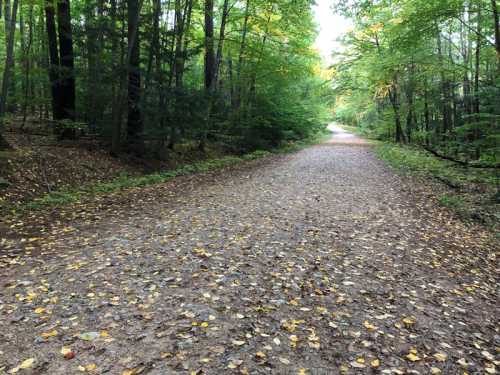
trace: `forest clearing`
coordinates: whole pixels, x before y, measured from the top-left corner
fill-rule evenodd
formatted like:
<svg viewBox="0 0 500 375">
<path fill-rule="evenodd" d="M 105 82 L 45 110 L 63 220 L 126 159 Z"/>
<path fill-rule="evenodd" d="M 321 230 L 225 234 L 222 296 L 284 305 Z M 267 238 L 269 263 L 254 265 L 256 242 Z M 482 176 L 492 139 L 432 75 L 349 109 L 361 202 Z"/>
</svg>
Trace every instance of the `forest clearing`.
<svg viewBox="0 0 500 375">
<path fill-rule="evenodd" d="M 498 5 L 496 0 L 382 0 L 378 1 L 280 0 L 0 0 L 0 69 L 0 374 L 300 374 L 497 374 L 500 364 L 500 338 L 498 316 L 500 52 Z"/>
</svg>

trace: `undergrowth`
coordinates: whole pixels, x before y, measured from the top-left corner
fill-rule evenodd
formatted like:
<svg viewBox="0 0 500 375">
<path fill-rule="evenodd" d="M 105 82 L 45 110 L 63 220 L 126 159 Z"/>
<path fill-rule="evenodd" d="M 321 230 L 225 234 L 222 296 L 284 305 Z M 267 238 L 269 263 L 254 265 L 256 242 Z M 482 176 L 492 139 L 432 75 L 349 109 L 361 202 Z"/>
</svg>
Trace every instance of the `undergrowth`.
<svg viewBox="0 0 500 375">
<path fill-rule="evenodd" d="M 440 159 L 425 151 L 417 148 L 386 143 L 379 143 L 376 148 L 377 155 L 401 173 L 436 179 L 450 188 L 449 192 L 438 197 L 438 203 L 450 209 L 464 219 L 469 219 L 493 226 L 497 226 L 500 218 L 497 212 L 499 201 L 498 187 L 500 182 L 499 171 L 494 169 L 468 168 L 446 160 Z"/>
<path fill-rule="evenodd" d="M 84 198 L 99 195 L 107 194 L 122 190 L 133 188 L 142 187 L 165 182 L 175 177 L 218 170 L 227 167 L 240 163 L 266 157 L 275 154 L 282 154 L 297 151 L 310 145 L 323 141 L 331 133 L 320 133 L 308 139 L 288 144 L 282 147 L 270 150 L 259 150 L 239 156 L 230 155 L 220 158 L 212 159 L 185 165 L 173 170 L 168 170 L 140 176 L 132 176 L 124 174 L 109 182 L 86 185 L 77 189 L 71 188 L 64 188 L 47 194 L 30 202 L 14 206 L 8 207 L 8 211 L 14 214 L 20 214 L 27 211 L 42 209 L 48 207 L 57 207 L 78 202 Z"/>
</svg>

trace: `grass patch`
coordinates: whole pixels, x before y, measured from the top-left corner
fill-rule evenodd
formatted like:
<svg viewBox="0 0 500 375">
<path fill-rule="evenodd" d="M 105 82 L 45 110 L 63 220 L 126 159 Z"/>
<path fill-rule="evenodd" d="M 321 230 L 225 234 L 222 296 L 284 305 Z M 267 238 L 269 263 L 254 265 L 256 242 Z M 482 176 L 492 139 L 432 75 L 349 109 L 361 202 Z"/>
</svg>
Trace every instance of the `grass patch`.
<svg viewBox="0 0 500 375">
<path fill-rule="evenodd" d="M 212 159 L 185 165 L 173 170 L 169 170 L 141 176 L 130 176 L 126 174 L 121 175 L 110 182 L 86 185 L 76 189 L 67 188 L 49 193 L 28 203 L 22 204 L 6 208 L 13 213 L 21 214 L 27 211 L 38 210 L 49 207 L 58 207 L 78 202 L 85 197 L 109 194 L 115 192 L 128 189 L 142 187 L 162 183 L 176 177 L 218 170 L 244 162 L 260 159 L 275 154 L 282 154 L 297 151 L 311 145 L 326 140 L 330 134 L 325 132 L 317 135 L 308 139 L 288 144 L 282 147 L 267 151 L 263 150 L 259 150 L 239 156 L 227 156 L 220 158 Z M 0 207 L 4 209 L 7 207 Z"/>
<path fill-rule="evenodd" d="M 465 204 L 465 202 L 463 198 L 462 197 L 445 194 L 438 198 L 438 201 L 444 206 L 446 206 L 452 208 L 463 208 Z"/>
<path fill-rule="evenodd" d="M 500 176 L 498 171 L 491 169 L 467 168 L 446 160 L 440 159 L 425 151 L 414 147 L 383 143 L 379 143 L 375 149 L 378 156 L 398 171 L 404 174 L 410 174 L 428 178 L 433 178 L 445 184 L 451 188 L 449 193 L 438 197 L 438 202 L 466 219 L 473 219 L 489 225 L 497 226 L 499 217 L 495 213 L 498 208 L 498 185 L 500 181 Z"/>
<path fill-rule="evenodd" d="M 403 172 L 407 172 L 427 176 L 431 176 L 436 178 L 452 187 L 459 188 L 468 183 L 473 183 L 484 184 L 494 186 L 500 182 L 498 172 L 492 169 L 469 168 L 461 166 L 449 161 L 440 159 L 425 151 L 414 147 L 384 143 L 380 143 L 376 148 L 377 155 L 387 162 L 393 167 Z"/>
</svg>

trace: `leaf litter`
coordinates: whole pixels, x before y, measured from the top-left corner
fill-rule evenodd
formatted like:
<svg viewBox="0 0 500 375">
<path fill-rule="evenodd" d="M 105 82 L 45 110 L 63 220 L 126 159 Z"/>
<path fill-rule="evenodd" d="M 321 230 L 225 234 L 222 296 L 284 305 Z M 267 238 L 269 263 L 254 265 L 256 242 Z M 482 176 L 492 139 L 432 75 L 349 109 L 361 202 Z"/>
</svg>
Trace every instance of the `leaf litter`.
<svg viewBox="0 0 500 375">
<path fill-rule="evenodd" d="M 39 374 L 159 374 L 284 373 L 307 374 L 318 372 L 353 374 L 376 370 L 383 374 L 438 373 L 495 374 L 498 368 L 499 326 L 495 323 L 498 248 L 490 233 L 480 227 L 463 224 L 437 205 L 429 188 L 408 178 L 396 176 L 363 145 L 323 144 L 291 155 L 279 156 L 218 172 L 180 178 L 160 185 L 127 191 L 57 211 L 55 220 L 45 222 L 38 215 L 23 222 L 9 222 L 0 259 L 0 374 L 35 370 Z"/>
</svg>

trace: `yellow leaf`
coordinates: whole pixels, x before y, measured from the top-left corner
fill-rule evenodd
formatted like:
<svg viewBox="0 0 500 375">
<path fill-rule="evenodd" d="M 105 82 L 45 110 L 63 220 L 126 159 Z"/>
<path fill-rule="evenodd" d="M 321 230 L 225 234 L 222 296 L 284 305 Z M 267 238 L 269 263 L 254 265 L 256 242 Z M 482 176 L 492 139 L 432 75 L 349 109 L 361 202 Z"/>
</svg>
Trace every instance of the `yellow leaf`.
<svg viewBox="0 0 500 375">
<path fill-rule="evenodd" d="M 416 320 L 414 318 L 408 317 L 406 317 L 402 320 L 404 324 L 408 325 L 412 325 L 416 323 Z"/>
<path fill-rule="evenodd" d="M 18 366 L 20 369 L 25 369 L 30 368 L 33 364 L 35 360 L 34 358 L 30 358 L 25 360 Z"/>
<path fill-rule="evenodd" d="M 58 333 L 57 330 L 54 329 L 54 330 L 47 332 L 42 333 L 41 336 L 46 339 L 52 337 L 57 336 Z"/>
<path fill-rule="evenodd" d="M 94 371 L 97 367 L 95 363 L 91 363 L 93 364 L 89 364 L 85 366 L 85 370 L 89 372 Z"/>
<path fill-rule="evenodd" d="M 9 372 L 11 374 L 17 373 L 20 369 L 26 369 L 31 368 L 35 360 L 34 358 L 30 358 L 25 360 L 22 363 L 16 367 L 12 368 Z"/>
<path fill-rule="evenodd" d="M 365 359 L 362 357 L 360 357 L 356 359 L 356 362 L 362 364 L 366 363 L 365 362 Z"/>
<path fill-rule="evenodd" d="M 298 375 L 307 375 L 307 370 L 303 368 L 300 368 L 298 372 Z"/>
<path fill-rule="evenodd" d="M 440 362 L 443 362 L 447 360 L 447 355 L 443 353 L 435 353 L 434 356 L 435 359 Z"/>
<path fill-rule="evenodd" d="M 421 358 L 417 355 L 414 353 L 410 353 L 405 357 L 409 360 L 413 362 L 421 360 Z"/>
<path fill-rule="evenodd" d="M 365 325 L 363 326 L 369 330 L 373 330 L 377 329 L 377 327 L 367 321 L 364 321 L 363 325 Z"/>
<path fill-rule="evenodd" d="M 61 354 L 65 355 L 71 352 L 72 352 L 71 348 L 66 346 L 63 346 L 60 351 Z"/>
<path fill-rule="evenodd" d="M 34 311 L 36 312 L 34 313 L 41 314 L 44 312 L 45 312 L 45 308 L 41 307 L 36 308 Z"/>
<path fill-rule="evenodd" d="M 204 328 L 205 328 L 209 326 L 209 323 L 207 322 L 203 322 L 199 325 Z"/>
<path fill-rule="evenodd" d="M 141 366 L 139 367 L 138 367 L 131 369 L 124 370 L 121 374 L 122 375 L 137 375 L 141 373 L 144 369 L 144 368 L 145 367 Z"/>
<path fill-rule="evenodd" d="M 376 368 L 378 368 L 380 365 L 380 361 L 379 359 L 375 359 L 370 362 L 371 367 Z"/>
<path fill-rule="evenodd" d="M 258 358 L 265 358 L 266 356 L 266 354 L 260 351 L 258 352 L 254 355 Z"/>
</svg>

